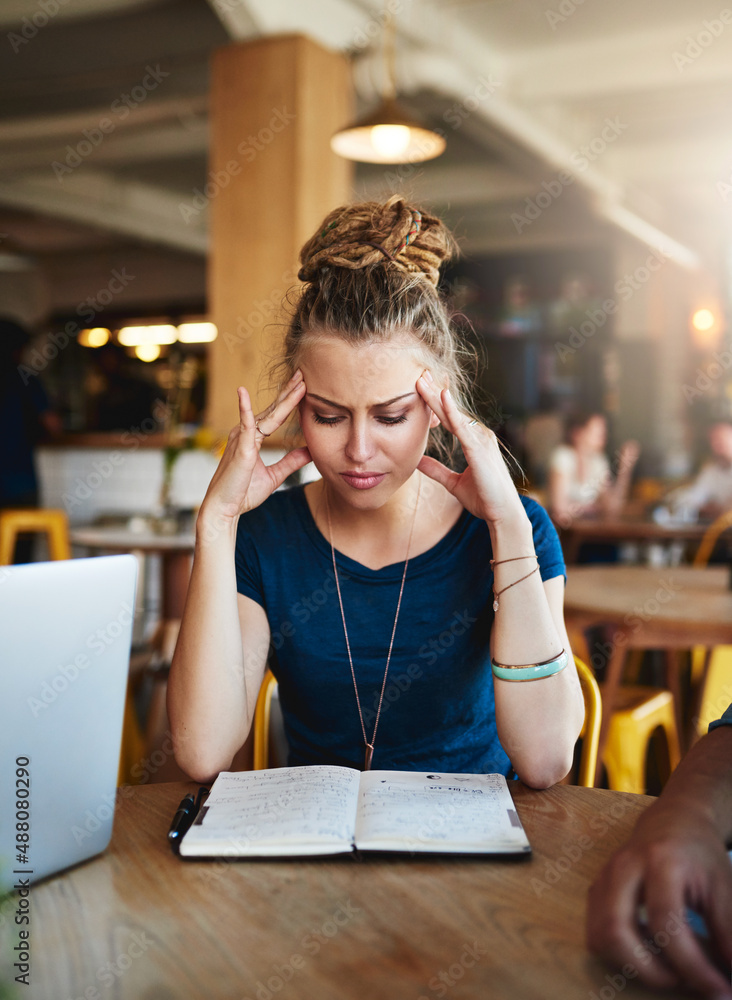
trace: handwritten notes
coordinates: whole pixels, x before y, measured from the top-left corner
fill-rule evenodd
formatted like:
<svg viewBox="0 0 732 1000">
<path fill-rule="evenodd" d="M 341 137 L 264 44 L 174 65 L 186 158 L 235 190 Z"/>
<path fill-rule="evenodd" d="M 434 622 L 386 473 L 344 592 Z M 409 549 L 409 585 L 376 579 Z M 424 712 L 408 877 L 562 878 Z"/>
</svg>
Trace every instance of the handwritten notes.
<svg viewBox="0 0 732 1000">
<path fill-rule="evenodd" d="M 214 853 L 242 855 L 332 853 L 322 848 L 337 848 L 350 852 L 353 842 L 353 824 L 358 796 L 358 772 L 348 768 L 324 766 L 309 767 L 273 769 L 253 772 L 222 772 L 214 783 L 201 824 L 193 826 L 181 844 L 181 854 L 203 853 L 204 845 L 227 848 Z"/>
<path fill-rule="evenodd" d="M 290 856 L 339 853 L 354 850 L 513 853 L 530 851 L 503 775 L 443 774 L 387 771 L 358 772 L 352 769 L 334 766 L 313 766 L 248 772 L 221 772 L 199 817 L 182 840 L 180 852 L 182 856 Z"/>
<path fill-rule="evenodd" d="M 367 850 L 392 850 L 458 852 L 503 852 L 530 849 L 518 818 L 503 775 L 452 774 L 374 771 L 362 775 L 356 826 L 356 848 Z"/>
</svg>

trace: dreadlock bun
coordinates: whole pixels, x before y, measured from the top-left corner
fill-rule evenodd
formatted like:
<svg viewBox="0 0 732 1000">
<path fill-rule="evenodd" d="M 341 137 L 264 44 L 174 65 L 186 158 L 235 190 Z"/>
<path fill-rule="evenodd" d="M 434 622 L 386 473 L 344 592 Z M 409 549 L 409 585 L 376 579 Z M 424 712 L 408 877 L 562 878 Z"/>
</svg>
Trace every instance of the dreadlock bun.
<svg viewBox="0 0 732 1000">
<path fill-rule="evenodd" d="M 383 203 L 371 201 L 336 208 L 326 217 L 318 231 L 303 247 L 300 254 L 301 267 L 298 276 L 304 282 L 317 283 L 324 269 L 339 267 L 352 270 L 379 267 L 397 270 L 416 276 L 424 276 L 436 289 L 441 264 L 456 253 L 455 239 L 439 218 L 408 205 L 402 196 L 395 195 Z"/>
</svg>

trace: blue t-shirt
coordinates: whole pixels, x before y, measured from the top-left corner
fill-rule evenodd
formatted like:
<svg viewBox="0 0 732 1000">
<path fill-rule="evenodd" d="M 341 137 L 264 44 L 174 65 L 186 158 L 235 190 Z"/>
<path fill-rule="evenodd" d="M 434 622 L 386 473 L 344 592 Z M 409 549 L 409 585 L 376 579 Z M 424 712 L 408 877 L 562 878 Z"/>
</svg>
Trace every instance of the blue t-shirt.
<svg viewBox="0 0 732 1000">
<path fill-rule="evenodd" d="M 497 736 L 489 638 L 494 615 L 492 601 L 491 541 L 487 524 L 464 510 L 456 524 L 433 548 L 410 559 L 377 732 L 372 767 L 377 769 L 511 774 L 511 764 Z M 292 765 L 329 763 L 362 768 L 364 745 L 333 572 L 330 546 L 311 515 L 302 486 L 274 493 L 264 504 L 239 518 L 235 560 L 238 591 L 264 607 L 272 634 L 270 666 L 277 680 Z M 402 561 L 375 571 L 335 551 L 348 633 L 367 736 L 371 740 L 404 566 Z M 565 574 L 558 536 L 545 510 L 532 500 L 521 498 L 531 523 L 543 581 Z"/>
<path fill-rule="evenodd" d="M 710 723 L 708 727 L 708 732 L 709 732 L 718 727 L 724 725 L 732 725 L 732 703 L 725 711 L 720 718 Z"/>
</svg>

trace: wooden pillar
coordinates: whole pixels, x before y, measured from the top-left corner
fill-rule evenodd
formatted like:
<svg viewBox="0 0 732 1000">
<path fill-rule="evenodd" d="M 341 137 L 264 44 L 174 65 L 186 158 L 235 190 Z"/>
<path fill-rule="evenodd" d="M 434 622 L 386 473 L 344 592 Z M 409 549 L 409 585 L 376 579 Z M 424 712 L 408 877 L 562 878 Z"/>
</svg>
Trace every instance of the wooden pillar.
<svg viewBox="0 0 732 1000">
<path fill-rule="evenodd" d="M 351 198 L 352 164 L 330 152 L 330 135 L 351 118 L 350 70 L 344 57 L 326 50 L 304 36 L 278 36 L 252 42 L 232 44 L 215 52 L 212 65 L 210 166 L 206 194 L 210 211 L 211 247 L 208 278 L 210 313 L 220 332 L 217 340 L 209 345 L 208 423 L 217 431 L 228 431 L 237 419 L 236 386 L 247 385 L 258 411 L 271 400 L 262 375 L 281 341 L 285 316 L 281 304 L 286 294 L 297 287 L 297 253 L 326 213 Z"/>
</svg>

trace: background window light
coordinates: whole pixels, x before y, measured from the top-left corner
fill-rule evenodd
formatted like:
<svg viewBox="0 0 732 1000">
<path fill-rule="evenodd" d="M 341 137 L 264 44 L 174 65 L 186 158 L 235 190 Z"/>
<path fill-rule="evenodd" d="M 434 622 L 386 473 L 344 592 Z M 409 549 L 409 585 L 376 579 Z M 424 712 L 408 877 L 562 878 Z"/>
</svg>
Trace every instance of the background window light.
<svg viewBox="0 0 732 1000">
<path fill-rule="evenodd" d="M 118 342 L 124 346 L 133 347 L 144 345 L 166 345 L 175 343 L 177 339 L 177 332 L 176 327 L 170 324 L 157 324 L 159 325 L 136 326 L 123 327 L 118 333 Z"/>
<path fill-rule="evenodd" d="M 182 343 L 205 343 L 214 341 L 217 336 L 217 328 L 214 323 L 201 321 L 202 322 L 189 322 L 183 323 L 178 326 L 178 340 Z"/>
<path fill-rule="evenodd" d="M 93 348 L 98 348 L 104 346 L 110 339 L 110 331 L 106 328 L 95 327 L 97 328 L 82 329 L 79 333 L 77 339 L 79 344 L 84 347 Z"/>
</svg>

